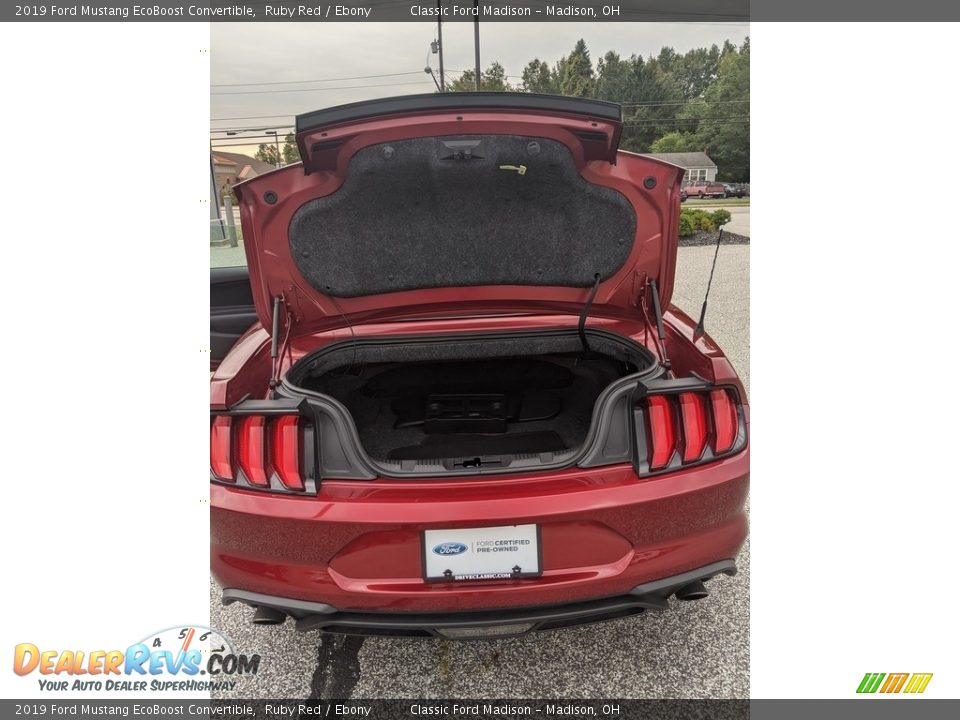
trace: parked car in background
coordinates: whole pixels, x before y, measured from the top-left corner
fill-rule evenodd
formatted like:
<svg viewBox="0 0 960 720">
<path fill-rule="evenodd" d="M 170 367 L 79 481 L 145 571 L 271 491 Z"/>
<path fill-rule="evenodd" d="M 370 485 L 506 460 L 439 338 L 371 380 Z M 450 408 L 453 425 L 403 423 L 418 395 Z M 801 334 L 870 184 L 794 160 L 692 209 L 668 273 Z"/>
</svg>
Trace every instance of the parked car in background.
<svg viewBox="0 0 960 720">
<path fill-rule="evenodd" d="M 684 188 L 688 196 L 702 199 L 706 197 L 719 198 L 725 198 L 727 194 L 724 184 L 714 181 L 698 180 L 700 181 L 692 181 L 687 183 Z"/>
<path fill-rule="evenodd" d="M 732 197 L 741 198 L 749 196 L 749 185 L 744 183 L 724 183 L 727 197 Z"/>
</svg>

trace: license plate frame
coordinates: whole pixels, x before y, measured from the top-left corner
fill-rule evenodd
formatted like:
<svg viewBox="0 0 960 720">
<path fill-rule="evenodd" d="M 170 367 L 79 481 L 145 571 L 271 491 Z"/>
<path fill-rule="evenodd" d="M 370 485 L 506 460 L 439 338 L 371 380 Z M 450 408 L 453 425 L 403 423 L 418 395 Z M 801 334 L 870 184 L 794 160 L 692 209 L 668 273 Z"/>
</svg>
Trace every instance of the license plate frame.
<svg viewBox="0 0 960 720">
<path fill-rule="evenodd" d="M 486 582 L 540 577 L 543 573 L 542 536 L 540 524 L 515 525 L 421 530 L 421 543 L 422 577 L 427 583 L 446 582 Z M 444 544 L 465 546 L 465 550 L 443 554 L 434 551 Z M 497 541 L 529 541 L 525 544 L 489 545 Z M 516 551 L 503 550 L 497 551 L 480 548 L 517 547 Z M 535 558 L 535 565 L 530 569 L 530 564 Z M 520 566 L 519 573 L 513 570 Z"/>
</svg>

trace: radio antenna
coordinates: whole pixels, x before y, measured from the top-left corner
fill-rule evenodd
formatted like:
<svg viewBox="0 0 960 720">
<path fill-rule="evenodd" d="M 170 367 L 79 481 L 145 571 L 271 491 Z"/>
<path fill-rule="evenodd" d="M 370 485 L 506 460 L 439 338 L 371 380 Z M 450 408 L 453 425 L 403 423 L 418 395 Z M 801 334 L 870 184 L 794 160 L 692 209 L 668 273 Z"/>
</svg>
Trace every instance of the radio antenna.
<svg viewBox="0 0 960 720">
<path fill-rule="evenodd" d="M 699 320 L 694 332 L 694 340 L 704 335 L 705 331 L 704 326 L 708 300 L 711 288 L 720 245 L 723 232 L 722 226 L 718 233 L 714 255 L 707 287 L 703 303 Z"/>
</svg>

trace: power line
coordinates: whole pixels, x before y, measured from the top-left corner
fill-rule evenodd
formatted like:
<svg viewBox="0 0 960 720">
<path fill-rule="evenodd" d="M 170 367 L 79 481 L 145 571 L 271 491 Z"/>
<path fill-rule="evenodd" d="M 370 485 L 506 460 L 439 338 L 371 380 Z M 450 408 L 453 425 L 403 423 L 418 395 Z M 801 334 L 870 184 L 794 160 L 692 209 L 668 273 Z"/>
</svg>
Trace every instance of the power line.
<svg viewBox="0 0 960 720">
<path fill-rule="evenodd" d="M 264 134 L 260 135 L 250 135 L 238 136 L 236 139 L 239 140 L 241 139 L 246 140 L 258 140 L 276 137 L 272 134 Z M 215 137 L 211 140 L 221 140 L 234 139 L 233 137 L 227 138 L 221 138 Z M 281 141 L 285 136 L 286 135 L 281 135 Z"/>
<path fill-rule="evenodd" d="M 633 123 L 648 123 L 657 124 L 673 122 L 697 122 L 727 120 L 749 120 L 750 115 L 731 115 L 729 116 L 719 116 L 699 118 L 666 118 L 662 119 L 654 118 L 637 118 L 626 120 L 624 124 Z"/>
<path fill-rule="evenodd" d="M 364 79 L 368 79 L 386 77 L 392 77 L 422 74 L 422 71 L 409 71 L 407 72 L 379 74 L 334 78 L 302 80 L 255 82 L 233 83 L 211 84 L 210 87 L 243 87 L 296 84 L 342 81 Z"/>
<path fill-rule="evenodd" d="M 211 146 L 214 150 L 221 148 L 240 147 L 249 147 L 260 143 L 228 143 L 226 144 L 215 144 Z M 273 147 L 272 143 L 270 147 Z"/>
<path fill-rule="evenodd" d="M 365 85 L 313 88 L 266 90 L 229 92 L 214 92 L 210 95 L 217 96 L 245 95 L 254 94 L 300 93 L 304 92 L 333 91 L 352 89 L 374 88 L 383 87 L 398 87 L 416 85 L 421 85 L 429 79 L 424 75 L 424 79 L 419 82 L 417 82 L 370 84 Z"/>
<path fill-rule="evenodd" d="M 284 130 L 291 130 L 295 129 L 295 125 L 278 125 L 267 128 L 249 127 L 210 128 L 210 133 L 238 133 L 254 131 L 264 131 L 270 129 L 275 129 L 279 131 Z"/>
<path fill-rule="evenodd" d="M 286 118 L 295 116 L 298 113 L 286 113 L 288 114 L 283 114 L 259 116 L 240 116 L 224 118 L 211 118 L 211 121 L 225 121 L 240 120 L 263 119 L 277 118 L 279 117 Z"/>
<path fill-rule="evenodd" d="M 703 121 L 695 121 L 693 122 L 684 120 L 678 121 L 669 120 L 660 122 L 646 122 L 624 123 L 624 128 L 657 128 L 661 127 L 692 128 L 699 127 L 701 123 L 705 125 L 710 124 L 748 124 L 748 119 L 708 119 Z"/>
<path fill-rule="evenodd" d="M 670 106 L 699 105 L 716 104 L 726 104 L 749 103 L 750 99 L 740 100 L 711 101 L 700 99 L 695 100 L 690 100 L 679 102 L 652 102 L 620 103 L 621 107 L 647 107 Z"/>
<path fill-rule="evenodd" d="M 653 123 L 625 124 L 624 128 L 650 129 L 667 128 L 672 128 L 677 130 L 688 129 L 693 129 L 699 127 L 698 125 L 684 124 L 686 123 L 676 124 L 672 124 L 669 122 Z M 714 125 L 733 124 L 747 125 L 747 122 L 739 120 L 716 120 L 707 122 Z"/>
</svg>

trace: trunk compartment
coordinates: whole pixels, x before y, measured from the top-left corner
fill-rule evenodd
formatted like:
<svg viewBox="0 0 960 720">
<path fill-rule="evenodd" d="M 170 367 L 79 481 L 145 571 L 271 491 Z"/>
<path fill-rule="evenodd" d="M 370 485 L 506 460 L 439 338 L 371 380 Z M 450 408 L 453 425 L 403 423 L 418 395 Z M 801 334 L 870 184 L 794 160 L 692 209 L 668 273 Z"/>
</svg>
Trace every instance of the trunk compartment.
<svg viewBox="0 0 960 720">
<path fill-rule="evenodd" d="M 627 376 L 657 369 L 647 349 L 612 333 L 589 330 L 585 334 L 590 349 L 584 350 L 577 330 L 456 337 L 449 336 L 347 341 L 333 345 L 305 357 L 288 372 L 283 386 L 287 392 L 326 396 L 342 404 L 354 421 L 361 446 L 371 461 L 394 470 L 411 469 L 422 463 L 440 464 L 452 471 L 506 467 L 519 457 L 538 457 L 545 465 L 576 457 L 588 436 L 598 399 L 611 384 Z"/>
</svg>

